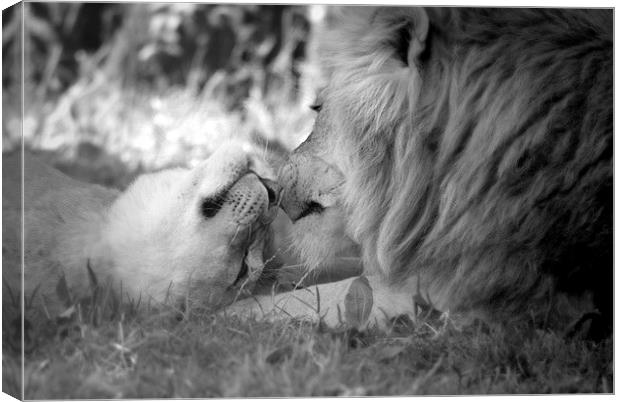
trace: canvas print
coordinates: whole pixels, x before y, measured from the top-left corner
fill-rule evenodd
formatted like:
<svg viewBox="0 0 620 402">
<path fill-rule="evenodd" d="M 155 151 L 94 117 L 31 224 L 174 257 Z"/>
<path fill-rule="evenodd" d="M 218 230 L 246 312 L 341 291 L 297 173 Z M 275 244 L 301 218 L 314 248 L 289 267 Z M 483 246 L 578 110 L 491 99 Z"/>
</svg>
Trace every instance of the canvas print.
<svg viewBox="0 0 620 402">
<path fill-rule="evenodd" d="M 613 393 L 613 9 L 595 8 L 437 7 L 168 3 L 88 3 L 22 2 L 2 11 L 2 275 L 2 392 L 20 399 L 190 398 Z"/>
</svg>

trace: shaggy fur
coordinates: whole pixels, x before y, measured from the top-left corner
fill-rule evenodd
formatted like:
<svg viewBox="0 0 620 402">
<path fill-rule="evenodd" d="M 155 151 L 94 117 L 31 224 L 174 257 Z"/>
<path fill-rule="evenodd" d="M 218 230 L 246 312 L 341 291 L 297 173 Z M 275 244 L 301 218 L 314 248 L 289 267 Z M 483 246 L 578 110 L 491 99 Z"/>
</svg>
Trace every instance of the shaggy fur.
<svg viewBox="0 0 620 402">
<path fill-rule="evenodd" d="M 347 7 L 322 42 L 323 63 L 330 75 L 330 85 L 320 94 L 319 130 L 316 126 L 308 142 L 290 160 L 311 153 L 336 166 L 346 176 L 341 191 L 342 206 L 351 236 L 362 245 L 366 270 L 380 272 L 394 284 L 419 274 L 423 283 L 446 297 L 446 306 L 453 311 L 484 309 L 496 316 L 524 312 L 556 290 L 577 294 L 590 290 L 601 312 L 611 312 L 612 278 L 612 231 L 613 51 L 611 10 L 501 9 L 383 9 Z M 295 166 L 297 181 L 303 174 L 304 165 Z M 308 224 L 295 224 L 308 237 Z M 303 253 L 323 254 L 320 246 Z M 325 234 L 319 228 L 311 234 L 319 238 Z M 321 189 L 306 190 L 309 199 Z"/>
</svg>

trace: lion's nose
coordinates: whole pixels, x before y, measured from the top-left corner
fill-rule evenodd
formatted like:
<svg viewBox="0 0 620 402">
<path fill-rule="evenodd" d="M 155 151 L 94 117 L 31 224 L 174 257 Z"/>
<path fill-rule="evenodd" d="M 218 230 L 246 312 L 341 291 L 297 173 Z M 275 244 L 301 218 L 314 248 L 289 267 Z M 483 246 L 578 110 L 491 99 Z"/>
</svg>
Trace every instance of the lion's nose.
<svg viewBox="0 0 620 402">
<path fill-rule="evenodd" d="M 295 152 L 281 168 L 278 173 L 278 181 L 284 185 L 284 189 L 280 206 L 292 221 L 295 222 L 309 215 L 320 214 L 327 208 L 335 206 L 337 202 L 338 190 L 343 181 L 343 176 L 338 169 L 318 157 L 299 154 Z"/>
<path fill-rule="evenodd" d="M 298 155 L 292 155 L 287 164 L 282 166 L 278 174 L 278 178 L 280 182 L 285 184 L 286 188 L 284 189 L 281 201 L 280 206 L 291 220 L 293 223 L 302 218 L 315 212 L 321 212 L 323 208 L 321 204 L 310 199 L 312 186 L 311 180 L 307 180 L 308 176 L 300 177 L 297 167 L 297 163 L 304 158 L 307 160 L 309 158 Z M 304 183 L 300 183 L 300 180 L 305 178 Z"/>
<path fill-rule="evenodd" d="M 268 197 L 269 203 L 269 207 L 276 205 L 280 203 L 282 191 L 282 187 L 276 182 L 272 180 L 264 178 L 259 178 L 261 182 L 267 190 Z"/>
</svg>

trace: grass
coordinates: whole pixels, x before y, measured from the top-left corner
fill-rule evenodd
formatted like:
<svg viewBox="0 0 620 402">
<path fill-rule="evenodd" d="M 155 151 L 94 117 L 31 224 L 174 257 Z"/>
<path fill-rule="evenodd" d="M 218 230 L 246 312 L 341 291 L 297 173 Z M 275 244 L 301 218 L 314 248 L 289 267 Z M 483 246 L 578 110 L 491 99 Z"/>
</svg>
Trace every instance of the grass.
<svg viewBox="0 0 620 402">
<path fill-rule="evenodd" d="M 25 384 L 26 399 L 82 398 L 145 398 L 323 396 L 352 396 L 438 394 L 572 393 L 613 392 L 612 339 L 597 343 L 576 339 L 567 339 L 557 333 L 526 328 L 510 328 L 490 327 L 479 322 L 463 328 L 455 328 L 448 317 L 435 314 L 415 320 L 397 320 L 390 331 L 329 330 L 320 325 L 292 320 L 271 323 L 218 316 L 208 311 L 193 309 L 182 317 L 176 311 L 136 306 L 136 302 L 126 301 L 121 304 L 105 303 L 100 300 L 95 304 L 88 304 L 68 317 L 48 319 L 33 311 L 26 311 Z M 18 342 L 4 332 L 3 391 L 18 395 L 20 385 Z"/>
</svg>

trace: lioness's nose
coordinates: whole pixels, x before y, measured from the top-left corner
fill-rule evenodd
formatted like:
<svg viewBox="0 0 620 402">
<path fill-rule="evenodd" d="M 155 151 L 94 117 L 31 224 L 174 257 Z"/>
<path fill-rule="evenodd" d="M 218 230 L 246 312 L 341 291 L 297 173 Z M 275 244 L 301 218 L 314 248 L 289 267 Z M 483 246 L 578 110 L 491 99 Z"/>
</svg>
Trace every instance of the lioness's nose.
<svg viewBox="0 0 620 402">
<path fill-rule="evenodd" d="M 267 189 L 269 204 L 270 207 L 279 204 L 282 192 L 282 187 L 276 182 L 272 180 L 264 178 L 259 177 L 259 179 L 265 187 Z"/>
</svg>

